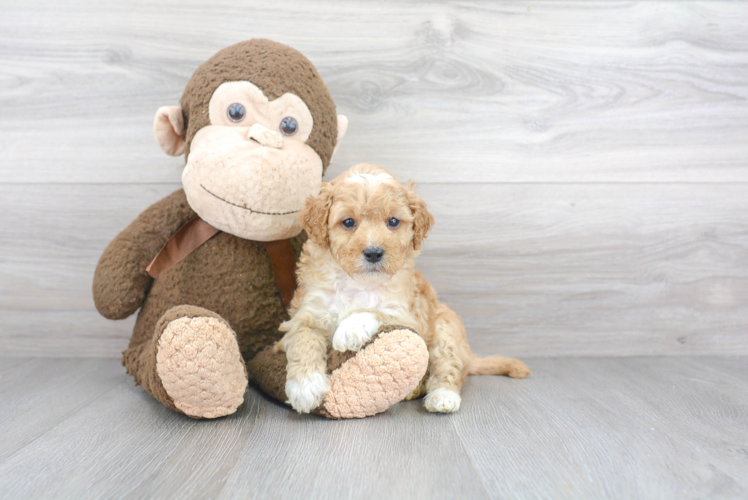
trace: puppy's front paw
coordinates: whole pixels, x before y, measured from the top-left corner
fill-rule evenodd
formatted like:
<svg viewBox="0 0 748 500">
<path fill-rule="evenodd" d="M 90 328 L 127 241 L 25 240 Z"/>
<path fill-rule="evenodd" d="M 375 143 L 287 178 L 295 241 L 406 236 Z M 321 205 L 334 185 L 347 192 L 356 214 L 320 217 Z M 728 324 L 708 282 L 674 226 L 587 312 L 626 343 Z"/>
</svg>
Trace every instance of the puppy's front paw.
<svg viewBox="0 0 748 500">
<path fill-rule="evenodd" d="M 381 325 L 374 315 L 367 312 L 352 314 L 342 321 L 334 334 L 332 341 L 333 348 L 341 352 L 348 351 L 358 351 L 368 342 L 379 329 Z"/>
<path fill-rule="evenodd" d="M 424 405 L 429 412 L 450 413 L 458 411 L 461 403 L 461 398 L 459 394 L 453 391 L 443 388 L 439 388 L 427 394 L 424 401 Z"/>
<path fill-rule="evenodd" d="M 288 398 L 288 402 L 298 413 L 308 413 L 318 407 L 322 402 L 325 395 L 329 392 L 330 388 L 329 376 L 321 373 L 315 373 L 299 380 L 287 380 L 285 387 L 285 391 Z"/>
</svg>

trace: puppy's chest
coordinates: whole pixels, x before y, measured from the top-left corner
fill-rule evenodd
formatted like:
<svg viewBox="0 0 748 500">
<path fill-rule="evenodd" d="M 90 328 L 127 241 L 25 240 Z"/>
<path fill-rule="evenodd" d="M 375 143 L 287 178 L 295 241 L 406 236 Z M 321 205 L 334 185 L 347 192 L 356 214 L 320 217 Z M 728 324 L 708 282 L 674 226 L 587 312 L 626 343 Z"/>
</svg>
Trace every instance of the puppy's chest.
<svg viewBox="0 0 748 500">
<path fill-rule="evenodd" d="M 397 313 L 402 309 L 402 305 L 396 296 L 381 286 L 368 288 L 352 286 L 346 286 L 344 284 L 334 287 L 330 294 L 328 307 L 328 311 L 340 320 L 353 312 L 366 309 L 371 310 L 376 310 L 391 314 Z"/>
</svg>

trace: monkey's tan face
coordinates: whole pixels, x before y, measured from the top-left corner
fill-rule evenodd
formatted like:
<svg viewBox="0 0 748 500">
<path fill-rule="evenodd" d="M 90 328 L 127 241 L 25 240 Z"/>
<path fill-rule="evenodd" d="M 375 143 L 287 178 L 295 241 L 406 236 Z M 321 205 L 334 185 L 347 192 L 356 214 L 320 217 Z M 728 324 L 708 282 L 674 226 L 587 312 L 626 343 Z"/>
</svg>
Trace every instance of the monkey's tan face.
<svg viewBox="0 0 748 500">
<path fill-rule="evenodd" d="M 319 155 L 305 143 L 313 127 L 312 115 L 302 100 L 292 94 L 286 94 L 270 102 L 259 89 L 249 82 L 227 82 L 218 87 L 211 98 L 209 106 L 210 125 L 203 128 L 193 138 L 190 155 L 182 176 L 183 186 L 191 207 L 206 221 L 217 228 L 243 238 L 261 241 L 269 241 L 293 237 L 302 230 L 295 217 L 308 196 L 318 194 L 323 168 Z"/>
<path fill-rule="evenodd" d="M 217 88 L 209 102 L 210 124 L 199 130 L 191 142 L 191 150 L 182 177 L 183 186 L 190 205 L 200 217 L 215 227 L 240 237 L 260 241 L 270 241 L 293 237 L 301 231 L 297 216 L 307 197 L 318 194 L 323 168 L 319 155 L 305 143 L 312 131 L 313 123 L 312 115 L 302 100 L 293 94 L 286 94 L 271 102 L 257 87 L 247 81 L 224 83 Z"/>
</svg>

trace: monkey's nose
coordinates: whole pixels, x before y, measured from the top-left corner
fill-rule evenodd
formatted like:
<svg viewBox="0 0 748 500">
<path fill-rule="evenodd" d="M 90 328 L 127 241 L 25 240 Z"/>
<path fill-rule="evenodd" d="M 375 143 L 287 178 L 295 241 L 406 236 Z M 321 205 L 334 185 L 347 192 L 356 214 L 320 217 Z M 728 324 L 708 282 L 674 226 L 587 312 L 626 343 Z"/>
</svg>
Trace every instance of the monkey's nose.
<svg viewBox="0 0 748 500">
<path fill-rule="evenodd" d="M 279 132 L 273 131 L 261 124 L 256 123 L 251 126 L 248 135 L 249 139 L 255 140 L 255 141 L 264 146 L 279 149 L 283 147 L 283 139 Z"/>
<path fill-rule="evenodd" d="M 383 249 L 378 247 L 369 247 L 364 250 L 363 253 L 366 260 L 371 263 L 376 263 L 380 261 L 383 257 L 385 253 Z"/>
</svg>

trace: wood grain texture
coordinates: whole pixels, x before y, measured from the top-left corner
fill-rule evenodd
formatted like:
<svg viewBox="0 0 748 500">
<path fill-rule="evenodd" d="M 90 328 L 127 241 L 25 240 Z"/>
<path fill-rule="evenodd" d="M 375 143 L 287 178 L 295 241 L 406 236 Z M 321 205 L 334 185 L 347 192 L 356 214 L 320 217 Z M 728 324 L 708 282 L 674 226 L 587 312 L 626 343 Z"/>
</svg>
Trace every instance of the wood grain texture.
<svg viewBox="0 0 748 500">
<path fill-rule="evenodd" d="M 246 38 L 267 37 L 301 49 L 318 67 L 341 111 L 351 118 L 351 128 L 331 173 L 362 161 L 388 166 L 404 176 L 444 182 L 631 182 L 747 182 L 748 116 L 748 5 L 743 2 L 701 1 L 622 2 L 618 1 L 446 2 L 395 1 L 349 2 L 290 0 L 279 4 L 254 2 L 239 9 L 234 1 L 147 1 L 34 0 L 4 2 L 0 28 L 0 106 L 1 182 L 178 182 L 180 160 L 163 158 L 151 135 L 152 118 L 158 106 L 176 104 L 193 69 L 219 49 Z"/>
<path fill-rule="evenodd" d="M 498 352 L 526 356 L 599 355 L 748 354 L 748 231 L 744 221 L 748 200 L 743 187 L 717 184 L 708 186 L 672 185 L 666 191 L 655 185 L 610 184 L 594 185 L 460 185 L 424 184 L 419 190 L 438 220 L 416 263 L 444 301 L 463 317 L 473 349 L 484 354 Z M 81 356 L 119 356 L 129 337 L 133 319 L 113 323 L 97 315 L 91 298 L 91 278 L 98 258 L 110 240 L 148 205 L 180 186 L 160 184 L 146 190 L 140 185 L 0 185 L 0 226 L 7 228 L 0 236 L 0 340 L 6 353 L 18 355 Z"/>
<path fill-rule="evenodd" d="M 0 369 L 0 399 L 3 403 L 0 407 L 0 425 L 4 430 L 3 437 L 0 441 L 0 462 L 13 454 L 64 420 L 104 394 L 115 386 L 123 383 L 122 369 L 114 370 L 117 363 L 114 359 L 40 359 L 16 358 L 21 362 L 11 367 Z"/>
<path fill-rule="evenodd" d="M 383 0 L 345 3 L 322 0 L 239 4 L 231 1 L 4 0 L 0 9 L 0 352 L 16 358 L 0 358 L 0 498 L 529 498 L 642 498 L 683 499 L 748 498 L 748 358 L 707 354 L 748 354 L 748 3 L 721 1 L 544 1 L 524 2 Z M 444 301 L 463 316 L 475 351 L 546 357 L 527 359 L 535 374 L 525 381 L 473 376 L 463 390 L 463 410 L 454 416 L 427 415 L 419 401 L 398 404 L 385 414 L 359 421 L 334 422 L 295 414 L 251 390 L 236 415 L 215 421 L 194 421 L 165 409 L 132 383 L 117 359 L 127 343 L 134 320 L 106 321 L 92 307 L 91 281 L 95 264 L 108 242 L 150 204 L 178 188 L 183 159 L 164 157 L 152 139 L 151 120 L 157 107 L 177 103 L 188 78 L 199 64 L 222 47 L 251 37 L 267 37 L 297 47 L 317 65 L 351 128 L 327 175 L 328 179 L 358 162 L 380 163 L 402 179 L 415 178 L 437 221 L 418 264 Z"/>
<path fill-rule="evenodd" d="M 561 2 L 417 1 L 338 2 L 289 0 L 280 4 L 184 1 L 5 0 L 0 18 L 0 275 L 0 350 L 15 356 L 120 356 L 134 321 L 108 322 L 94 312 L 90 289 L 94 266 L 105 245 L 144 208 L 178 187 L 183 159 L 163 156 L 152 137 L 152 117 L 158 106 L 177 103 L 188 78 L 199 64 L 222 47 L 250 37 L 268 37 L 297 47 L 318 66 L 341 112 L 351 117 L 350 131 L 328 172 L 328 179 L 359 161 L 384 165 L 402 179 L 417 179 L 438 220 L 419 265 L 447 303 L 464 317 L 475 351 L 537 356 L 748 353 L 748 231 L 745 221 L 748 175 L 748 3 L 720 1 L 565 1 Z"/>
<path fill-rule="evenodd" d="M 220 420 L 196 421 L 169 411 L 132 384 L 116 360 L 69 360 L 27 359 L 13 370 L 13 378 L 0 377 L 0 394 L 9 401 L 26 405 L 16 411 L 0 408 L 0 447 L 14 451 L 0 456 L 0 496 L 7 498 L 183 498 L 359 498 L 449 498 L 584 499 L 617 498 L 699 499 L 743 498 L 748 495 L 748 378 L 748 357 L 598 358 L 529 359 L 535 375 L 523 381 L 499 377 L 470 377 L 463 390 L 463 408 L 455 415 L 430 415 L 419 400 L 396 405 L 384 414 L 362 420 L 334 421 L 299 415 L 265 399 L 252 388 L 236 414 Z M 44 425 L 29 424 L 29 418 L 48 423 Z M 83 374 L 95 370 L 96 378 Z"/>
</svg>

